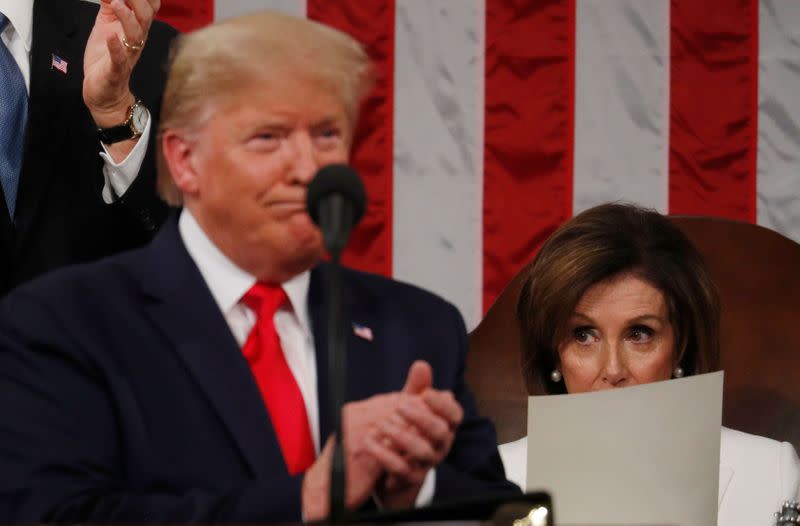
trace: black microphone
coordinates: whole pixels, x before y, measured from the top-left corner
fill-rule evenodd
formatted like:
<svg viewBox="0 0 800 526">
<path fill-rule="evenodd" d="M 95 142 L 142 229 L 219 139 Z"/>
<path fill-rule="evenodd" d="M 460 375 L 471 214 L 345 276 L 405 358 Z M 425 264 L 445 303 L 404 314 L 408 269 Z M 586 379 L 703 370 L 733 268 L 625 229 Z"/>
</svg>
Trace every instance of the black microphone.
<svg viewBox="0 0 800 526">
<path fill-rule="evenodd" d="M 345 247 L 352 228 L 356 225 L 363 215 L 366 205 L 366 197 L 365 190 L 360 178 L 353 168 L 340 164 L 333 164 L 321 168 L 308 187 L 307 200 L 307 209 L 312 219 L 321 228 L 326 248 L 335 256 Z"/>
<path fill-rule="evenodd" d="M 328 370 L 330 389 L 330 406 L 332 426 L 336 439 L 331 470 L 329 523 L 342 523 L 347 521 L 344 452 L 343 443 L 346 438 L 343 434 L 341 413 L 345 398 L 346 372 L 345 344 L 346 340 L 346 315 L 343 311 L 342 268 L 339 261 L 341 252 L 347 242 L 350 232 L 365 212 L 366 198 L 364 187 L 358 175 L 351 167 L 344 165 L 329 165 L 320 169 L 308 187 L 307 204 L 308 213 L 322 231 L 325 245 L 332 256 L 326 276 L 326 298 L 328 349 Z"/>
</svg>

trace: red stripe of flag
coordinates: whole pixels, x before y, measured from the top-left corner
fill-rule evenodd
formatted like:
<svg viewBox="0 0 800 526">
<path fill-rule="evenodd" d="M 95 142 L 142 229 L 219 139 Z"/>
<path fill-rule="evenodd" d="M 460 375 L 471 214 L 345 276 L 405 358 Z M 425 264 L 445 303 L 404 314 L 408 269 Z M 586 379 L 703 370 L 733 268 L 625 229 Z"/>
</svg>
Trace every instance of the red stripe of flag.
<svg viewBox="0 0 800 526">
<path fill-rule="evenodd" d="M 169 23 L 181 32 L 187 32 L 202 27 L 211 23 L 214 18 L 214 0 L 164 0 L 161 4 L 157 17 L 160 20 Z"/>
<path fill-rule="evenodd" d="M 756 222 L 756 188 L 758 53 L 758 0 L 672 0 L 670 40 L 671 53 L 670 92 L 669 212 L 675 214 L 709 215 Z"/>
<path fill-rule="evenodd" d="M 327 0 L 308 0 L 307 7 L 308 17 L 346 32 L 364 44 L 376 67 L 377 81 L 375 88 L 362 106 L 360 122 L 356 132 L 352 156 L 352 163 L 362 176 L 368 196 L 367 212 L 351 238 L 343 258 L 344 263 L 352 267 L 389 276 L 392 271 L 392 196 L 393 137 L 395 0 L 341 0 L 334 2 Z"/>
<path fill-rule="evenodd" d="M 483 309 L 488 309 L 505 286 L 532 257 L 543 241 L 572 214 L 572 180 L 574 144 L 575 0 L 542 0 L 525 3 L 524 8 L 515 0 L 487 0 L 486 25 L 483 256 Z"/>
</svg>

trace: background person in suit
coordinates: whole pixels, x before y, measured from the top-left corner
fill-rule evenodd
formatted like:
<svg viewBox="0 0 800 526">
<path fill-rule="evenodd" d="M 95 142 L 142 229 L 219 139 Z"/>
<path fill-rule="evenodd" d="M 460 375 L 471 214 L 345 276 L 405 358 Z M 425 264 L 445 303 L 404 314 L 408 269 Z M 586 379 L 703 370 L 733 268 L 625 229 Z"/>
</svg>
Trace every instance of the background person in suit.
<svg viewBox="0 0 800 526">
<path fill-rule="evenodd" d="M 8 294 L 0 307 L 0 519 L 9 522 L 295 521 L 326 516 L 331 452 L 327 370 L 321 234 L 305 212 L 306 187 L 320 166 L 348 160 L 359 100 L 371 83 L 371 67 L 361 46 L 343 33 L 304 19 L 265 12 L 228 20 L 180 37 L 165 92 L 160 136 L 166 167 L 159 185 L 172 202 L 185 207 L 146 247 L 94 263 L 53 272 Z M 448 497 L 475 495 L 491 490 L 518 491 L 504 476 L 491 424 L 477 415 L 463 378 L 466 332 L 455 307 L 430 293 L 377 276 L 347 270 L 344 275 L 346 317 L 355 323 L 348 336 L 347 405 L 344 422 L 349 508 L 359 508 L 375 494 L 386 508 L 409 507 Z"/>
<path fill-rule="evenodd" d="M 166 216 L 167 206 L 156 196 L 154 140 L 164 82 L 167 50 L 175 31 L 165 24 L 152 21 L 160 0 L 103 0 L 99 5 L 77 0 L 0 0 L 0 12 L 6 20 L 0 45 L 0 62 L 6 65 L 0 95 L 6 118 L 0 113 L 3 135 L 0 139 L 0 177 L 3 197 L 0 201 L 0 295 L 20 283 L 51 269 L 75 262 L 89 261 L 147 242 Z M 98 136 L 98 127 L 109 131 L 103 145 Z M 130 114 L 134 126 L 143 134 L 138 138 L 127 123 Z M 142 102 L 130 112 L 137 100 Z"/>
<path fill-rule="evenodd" d="M 563 225 L 550 237 L 536 257 L 523 284 L 517 310 L 523 344 L 523 372 L 529 392 L 537 394 L 579 393 L 630 386 L 719 370 L 719 303 L 717 291 L 697 250 L 677 227 L 657 212 L 622 204 L 606 204 L 587 210 Z M 727 526 L 750 524 L 770 525 L 784 500 L 797 500 L 800 477 L 800 462 L 791 444 L 723 428 L 721 433 L 718 525 Z M 499 446 L 510 479 L 524 487 L 527 453 L 527 438 Z"/>
</svg>

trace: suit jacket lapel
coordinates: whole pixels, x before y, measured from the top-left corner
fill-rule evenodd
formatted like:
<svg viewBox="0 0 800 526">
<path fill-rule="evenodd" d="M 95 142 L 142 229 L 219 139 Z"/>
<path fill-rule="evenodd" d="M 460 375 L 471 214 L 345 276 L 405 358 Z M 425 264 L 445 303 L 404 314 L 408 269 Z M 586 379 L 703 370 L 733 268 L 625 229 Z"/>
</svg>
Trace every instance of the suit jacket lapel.
<svg viewBox="0 0 800 526">
<path fill-rule="evenodd" d="M 15 244 L 15 238 L 14 231 L 5 201 L 2 189 L 0 187 L 0 196 L 3 196 L 0 200 L 0 291 L 5 287 L 3 280 L 7 277 L 8 267 L 5 265 L 10 265 L 11 255 L 13 252 Z"/>
<path fill-rule="evenodd" d="M 173 219 L 166 224 L 148 249 L 150 260 L 144 265 L 142 282 L 144 292 L 153 299 L 148 308 L 150 316 L 170 341 L 229 431 L 255 476 L 275 478 L 279 472 L 289 476 L 267 411 L 248 365 L 196 266 L 186 251 L 177 229 L 177 221 Z"/>
<path fill-rule="evenodd" d="M 36 213 L 54 172 L 63 173 L 71 168 L 60 164 L 58 155 L 54 155 L 68 147 L 68 136 L 86 123 L 78 121 L 78 116 L 85 117 L 88 113 L 74 106 L 74 94 L 81 98 L 84 43 L 79 38 L 72 1 L 58 0 L 35 0 L 32 32 L 30 99 L 24 162 L 18 191 L 16 221 L 17 239 L 21 240 Z M 66 74 L 51 67 L 53 54 L 65 60 L 68 65 Z M 70 114 L 74 119 L 64 117 Z M 48 152 L 48 156 L 39 153 Z"/>
<path fill-rule="evenodd" d="M 348 280 L 349 272 L 343 276 L 345 333 L 346 341 L 346 401 L 360 400 L 387 389 L 382 356 L 379 350 L 383 348 L 384 331 L 382 325 L 382 315 L 377 301 L 373 298 L 353 286 L 352 280 Z M 330 388 L 328 365 L 328 342 L 325 300 L 325 281 L 330 266 L 326 264 L 322 264 L 312 270 L 309 291 L 309 307 L 314 335 L 317 370 L 321 445 L 332 431 L 331 425 Z M 353 322 L 372 331 L 372 340 L 355 334 Z"/>
</svg>

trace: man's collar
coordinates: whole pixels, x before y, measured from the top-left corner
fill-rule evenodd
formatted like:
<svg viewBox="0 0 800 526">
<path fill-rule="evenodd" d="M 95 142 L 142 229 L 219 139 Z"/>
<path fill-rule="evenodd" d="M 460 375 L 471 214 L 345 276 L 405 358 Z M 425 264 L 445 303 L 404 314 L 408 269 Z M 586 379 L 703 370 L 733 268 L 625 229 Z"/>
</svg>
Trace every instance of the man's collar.
<svg viewBox="0 0 800 526">
<path fill-rule="evenodd" d="M 184 208 L 180 215 L 178 227 L 187 251 L 196 264 L 220 310 L 226 314 L 237 305 L 242 297 L 256 282 L 256 278 L 232 262 L 207 236 L 188 209 Z M 312 334 L 307 305 L 307 301 L 310 282 L 310 271 L 306 271 L 281 284 L 301 325 L 307 334 Z"/>
<path fill-rule="evenodd" d="M 0 0 L 0 10 L 9 20 L 11 25 L 21 39 L 27 52 L 30 53 L 32 40 L 33 0 Z"/>
<path fill-rule="evenodd" d="M 295 276 L 281 285 L 289 299 L 293 309 L 304 331 L 308 335 L 313 335 L 308 309 L 308 295 L 310 283 L 310 271 L 306 271 Z"/>
</svg>

